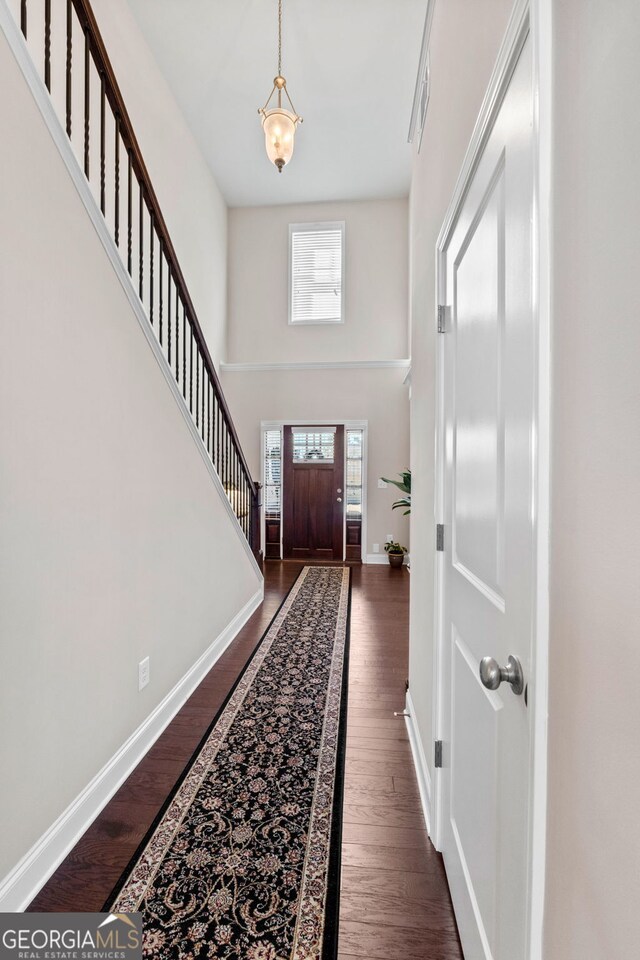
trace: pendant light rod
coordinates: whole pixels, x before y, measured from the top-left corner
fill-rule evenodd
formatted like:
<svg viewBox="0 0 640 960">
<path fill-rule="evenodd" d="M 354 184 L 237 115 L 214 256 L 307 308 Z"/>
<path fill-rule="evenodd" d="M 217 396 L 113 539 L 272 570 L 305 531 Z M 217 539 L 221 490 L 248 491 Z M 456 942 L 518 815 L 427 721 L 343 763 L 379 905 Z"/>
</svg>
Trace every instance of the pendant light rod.
<svg viewBox="0 0 640 960">
<path fill-rule="evenodd" d="M 282 0 L 278 0 L 278 76 L 282 76 Z"/>
</svg>

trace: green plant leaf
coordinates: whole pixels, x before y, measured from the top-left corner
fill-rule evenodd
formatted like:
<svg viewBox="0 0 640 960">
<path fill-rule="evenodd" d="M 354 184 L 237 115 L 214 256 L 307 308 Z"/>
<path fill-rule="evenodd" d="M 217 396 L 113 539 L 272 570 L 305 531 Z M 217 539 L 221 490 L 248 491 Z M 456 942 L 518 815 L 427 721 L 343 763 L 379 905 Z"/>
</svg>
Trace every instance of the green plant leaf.
<svg viewBox="0 0 640 960">
<path fill-rule="evenodd" d="M 387 553 L 394 554 L 403 554 L 407 552 L 407 548 L 399 544 L 399 542 L 389 542 L 385 544 L 384 548 Z"/>
<path fill-rule="evenodd" d="M 385 482 L 393 485 L 402 491 L 402 492 L 409 493 L 411 492 L 411 486 L 410 479 L 408 484 L 404 481 L 397 481 L 382 477 L 381 479 Z"/>
<path fill-rule="evenodd" d="M 392 509 L 403 507 L 408 507 L 404 515 L 411 513 L 411 470 L 400 471 L 401 481 L 394 480 L 384 477 L 380 478 L 385 482 L 397 487 L 400 491 L 407 494 L 407 496 L 396 501 L 392 504 Z"/>
</svg>

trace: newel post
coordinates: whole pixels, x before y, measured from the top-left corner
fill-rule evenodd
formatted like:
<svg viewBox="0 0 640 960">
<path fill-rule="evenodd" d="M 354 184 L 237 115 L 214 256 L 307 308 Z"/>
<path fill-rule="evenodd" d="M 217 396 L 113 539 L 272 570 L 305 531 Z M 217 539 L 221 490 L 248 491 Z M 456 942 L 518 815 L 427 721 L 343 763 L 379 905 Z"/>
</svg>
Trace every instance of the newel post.
<svg viewBox="0 0 640 960">
<path fill-rule="evenodd" d="M 251 539 L 250 544 L 255 557 L 259 565 L 262 566 L 263 556 L 261 546 L 261 517 L 262 495 L 262 483 L 255 482 L 256 495 L 253 497 L 251 509 Z"/>
</svg>

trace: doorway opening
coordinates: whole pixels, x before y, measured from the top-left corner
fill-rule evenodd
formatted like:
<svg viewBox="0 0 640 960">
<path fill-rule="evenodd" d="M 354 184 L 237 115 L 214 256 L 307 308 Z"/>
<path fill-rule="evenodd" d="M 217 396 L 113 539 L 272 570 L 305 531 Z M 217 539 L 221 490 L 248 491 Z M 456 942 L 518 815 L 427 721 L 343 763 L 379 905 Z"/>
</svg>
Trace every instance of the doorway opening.
<svg viewBox="0 0 640 960">
<path fill-rule="evenodd" d="M 367 421 L 288 421 L 262 421 L 261 434 L 263 498 L 262 513 L 262 547 L 265 559 L 283 559 L 362 562 L 366 541 Z"/>
</svg>

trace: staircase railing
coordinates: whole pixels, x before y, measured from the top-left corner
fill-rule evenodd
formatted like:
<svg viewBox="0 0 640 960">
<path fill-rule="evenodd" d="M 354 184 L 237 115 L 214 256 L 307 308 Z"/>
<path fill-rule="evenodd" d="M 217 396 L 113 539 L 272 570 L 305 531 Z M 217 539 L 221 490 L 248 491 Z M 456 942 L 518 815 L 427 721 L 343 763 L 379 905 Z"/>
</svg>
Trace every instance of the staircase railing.
<svg viewBox="0 0 640 960">
<path fill-rule="evenodd" d="M 260 549 L 259 485 L 253 481 L 182 271 L 89 0 L 45 0 L 33 4 L 20 0 L 20 28 L 26 40 L 35 39 L 34 48 L 41 56 L 41 75 L 64 123 L 65 129 L 143 306 L 164 355 L 244 533 L 257 557 Z"/>
</svg>

